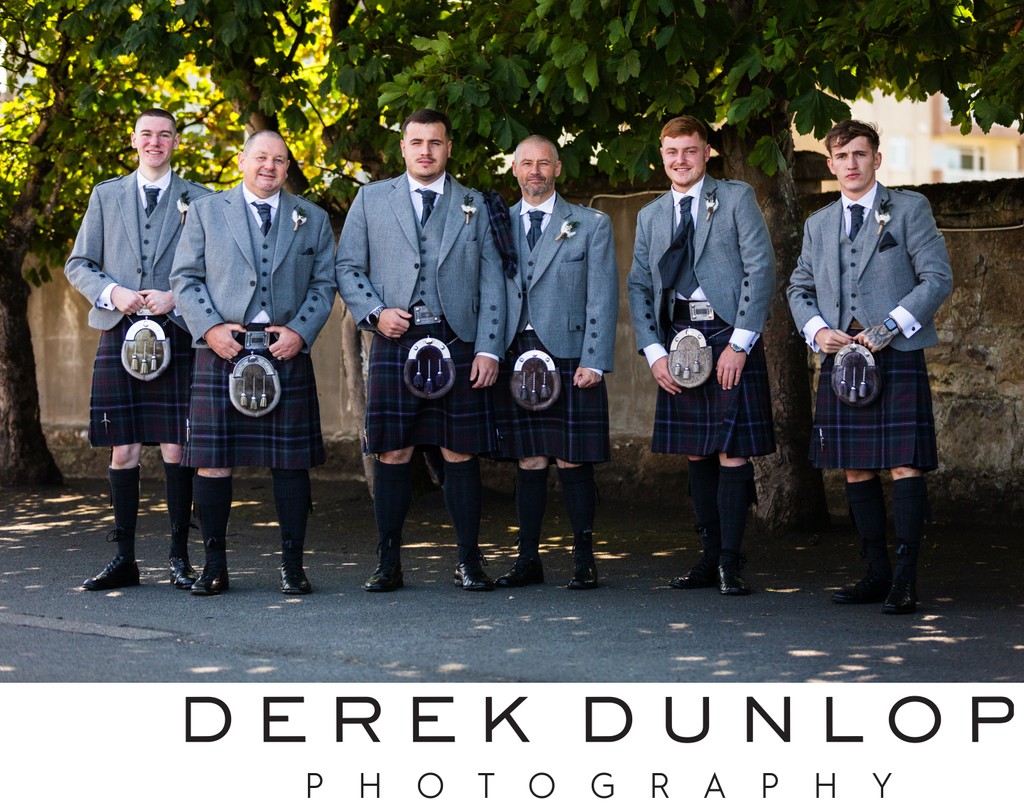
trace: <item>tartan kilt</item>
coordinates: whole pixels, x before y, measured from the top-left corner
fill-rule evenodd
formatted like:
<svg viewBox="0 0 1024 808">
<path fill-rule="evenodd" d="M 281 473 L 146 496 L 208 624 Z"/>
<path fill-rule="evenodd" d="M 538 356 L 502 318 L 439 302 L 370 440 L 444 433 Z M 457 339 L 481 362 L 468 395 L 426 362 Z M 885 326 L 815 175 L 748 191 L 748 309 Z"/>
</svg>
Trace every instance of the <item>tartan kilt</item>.
<svg viewBox="0 0 1024 808">
<path fill-rule="evenodd" d="M 304 469 L 323 464 L 326 456 L 321 430 L 318 397 L 312 361 L 307 352 L 283 362 L 271 359 L 279 375 L 282 395 L 277 407 L 265 416 L 251 417 L 241 414 L 231 403 L 228 392 L 228 379 L 234 364 L 218 357 L 211 349 L 198 349 L 196 353 L 189 423 L 190 428 L 180 465 L 198 468 L 229 468 L 252 466 L 286 469 Z"/>
<path fill-rule="evenodd" d="M 170 344 L 171 358 L 167 368 L 160 376 L 148 381 L 137 379 L 127 372 L 121 362 L 122 344 L 132 321 L 126 316 L 116 326 L 101 333 L 94 365 L 90 401 L 89 440 L 92 447 L 138 444 L 153 445 L 164 443 L 181 445 L 185 442 L 194 351 L 189 333 L 169 320 L 161 323 Z"/>
<path fill-rule="evenodd" d="M 584 389 L 573 386 L 573 376 L 581 361 L 577 358 L 565 359 L 552 356 L 558 370 L 561 388 L 558 400 L 550 407 L 542 411 L 529 411 L 516 404 L 510 391 L 510 384 L 515 360 L 525 351 L 539 349 L 549 353 L 533 330 L 519 333 L 502 364 L 493 397 L 499 444 L 495 459 L 519 459 L 538 456 L 552 457 L 574 463 L 607 462 L 610 458 L 609 420 L 607 391 L 604 379 L 595 387 Z"/>
<path fill-rule="evenodd" d="M 364 454 L 375 454 L 421 445 L 439 446 L 460 454 L 475 454 L 493 451 L 496 445 L 490 389 L 473 389 L 469 380 L 475 352 L 473 345 L 458 339 L 446 321 L 437 324 L 413 326 L 396 342 L 375 333 L 371 346 L 363 443 Z M 448 346 L 455 368 L 455 380 L 452 389 L 440 398 L 427 400 L 413 395 L 404 385 L 403 372 L 409 350 L 415 341 L 431 335 Z"/>
<path fill-rule="evenodd" d="M 747 457 L 771 454 L 776 449 L 768 378 L 763 343 L 759 338 L 749 353 L 738 385 L 726 392 L 718 382 L 713 370 L 709 380 L 697 388 L 685 388 L 677 395 L 670 395 L 659 386 L 658 390 L 651 451 L 659 453 L 707 456 L 724 452 L 730 457 Z M 690 327 L 701 331 L 713 349 L 715 366 L 724 350 L 730 350 L 728 342 L 733 327 L 717 316 L 711 321 L 692 321 L 687 318 L 676 318 L 673 335 L 683 328 Z"/>
<path fill-rule="evenodd" d="M 904 466 L 926 471 L 934 470 L 938 466 L 935 428 L 928 374 L 923 350 L 901 351 L 889 347 L 873 354 L 880 373 L 882 389 L 877 399 L 865 407 L 854 407 L 841 403 L 832 389 L 831 382 L 835 354 L 825 356 L 821 366 L 809 456 L 815 467 L 867 470 L 888 469 Z"/>
</svg>

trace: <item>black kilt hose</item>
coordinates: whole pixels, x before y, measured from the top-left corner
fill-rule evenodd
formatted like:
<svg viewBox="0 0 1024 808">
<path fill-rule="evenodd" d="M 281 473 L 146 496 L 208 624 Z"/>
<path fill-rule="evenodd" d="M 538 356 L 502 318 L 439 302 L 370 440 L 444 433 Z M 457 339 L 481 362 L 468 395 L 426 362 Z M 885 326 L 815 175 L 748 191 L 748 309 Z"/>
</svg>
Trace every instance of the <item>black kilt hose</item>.
<svg viewBox="0 0 1024 808">
<path fill-rule="evenodd" d="M 155 445 L 163 443 L 180 445 L 185 442 L 194 351 L 189 333 L 166 318 L 151 318 L 163 328 L 170 347 L 171 359 L 166 369 L 160 376 L 148 381 L 137 379 L 127 372 L 121 362 L 122 343 L 133 321 L 125 316 L 118 325 L 101 333 L 94 365 L 91 391 L 89 437 L 91 446 Z"/>
<path fill-rule="evenodd" d="M 209 349 L 198 349 L 196 353 L 190 413 L 190 433 L 184 449 L 182 465 L 197 468 L 228 468 L 252 466 L 286 469 L 304 469 L 323 464 L 327 458 L 322 438 L 318 398 L 312 361 L 308 353 L 301 353 L 284 362 L 265 355 L 273 364 L 279 376 L 281 395 L 277 408 L 265 415 L 257 417 L 244 416 L 232 405 L 228 392 L 229 375 L 233 369 L 233 363 L 222 359 Z M 248 353 L 244 351 L 238 355 L 239 360 Z"/>
<path fill-rule="evenodd" d="M 714 371 L 703 385 L 671 395 L 659 386 L 651 451 L 659 453 L 680 454 L 703 457 L 723 452 L 730 457 L 747 457 L 771 454 L 776 449 L 769 387 L 763 342 L 759 338 L 748 355 L 738 384 L 728 391 L 719 384 Z M 732 350 L 727 344 L 734 328 L 718 317 L 705 321 L 691 321 L 688 316 L 675 318 L 672 335 L 687 327 L 699 330 L 712 346 L 715 365 L 724 350 Z M 681 309 L 688 315 L 688 307 L 684 303 L 676 308 Z"/>
<path fill-rule="evenodd" d="M 474 346 L 457 339 L 447 322 L 443 320 L 437 324 L 413 326 L 400 338 L 392 341 L 376 333 L 371 345 L 363 449 L 365 454 L 376 454 L 421 445 L 439 446 L 460 454 L 475 454 L 493 451 L 496 447 L 490 388 L 473 389 L 469 380 L 474 354 Z M 448 345 L 455 368 L 455 384 L 443 397 L 429 400 L 417 397 L 406 388 L 403 379 L 404 367 L 411 345 L 429 335 Z"/>
<path fill-rule="evenodd" d="M 910 467 L 925 471 L 937 469 L 937 452 L 931 394 L 923 350 L 899 351 L 890 347 L 873 354 L 881 379 L 881 394 L 866 407 L 854 407 L 841 403 L 830 386 L 835 354 L 824 357 L 821 367 L 809 456 L 815 467 L 870 470 Z"/>
<path fill-rule="evenodd" d="M 560 380 L 561 390 L 558 401 L 543 411 L 529 411 L 516 404 L 510 392 L 510 382 L 515 361 L 525 351 L 537 349 L 549 353 L 533 330 L 528 330 L 517 335 L 502 365 L 493 395 L 499 445 L 494 457 L 498 459 L 519 459 L 538 456 L 561 459 L 572 463 L 607 462 L 610 458 L 609 420 L 607 392 L 604 379 L 594 387 L 581 389 L 573 385 L 573 377 L 580 364 L 580 359 L 561 359 L 554 357 Z"/>
</svg>

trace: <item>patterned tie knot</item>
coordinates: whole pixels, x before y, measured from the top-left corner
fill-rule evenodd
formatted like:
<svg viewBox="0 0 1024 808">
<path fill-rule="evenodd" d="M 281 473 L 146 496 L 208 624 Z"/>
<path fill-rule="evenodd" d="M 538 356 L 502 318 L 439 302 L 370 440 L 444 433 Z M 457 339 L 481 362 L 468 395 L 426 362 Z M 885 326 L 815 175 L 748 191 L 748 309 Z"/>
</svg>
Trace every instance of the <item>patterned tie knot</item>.
<svg viewBox="0 0 1024 808">
<path fill-rule="evenodd" d="M 146 198 L 145 212 L 147 216 L 151 215 L 157 204 L 160 188 L 153 186 L 144 186 L 143 188 Z"/>
<path fill-rule="evenodd" d="M 268 203 L 262 202 L 252 202 L 251 204 L 256 208 L 261 220 L 261 228 L 263 235 L 267 235 L 271 227 L 271 207 Z"/>
<path fill-rule="evenodd" d="M 438 194 L 435 191 L 427 189 L 418 189 L 417 192 L 421 195 L 423 203 L 421 218 L 421 225 L 425 225 L 433 209 L 436 198 Z"/>
</svg>

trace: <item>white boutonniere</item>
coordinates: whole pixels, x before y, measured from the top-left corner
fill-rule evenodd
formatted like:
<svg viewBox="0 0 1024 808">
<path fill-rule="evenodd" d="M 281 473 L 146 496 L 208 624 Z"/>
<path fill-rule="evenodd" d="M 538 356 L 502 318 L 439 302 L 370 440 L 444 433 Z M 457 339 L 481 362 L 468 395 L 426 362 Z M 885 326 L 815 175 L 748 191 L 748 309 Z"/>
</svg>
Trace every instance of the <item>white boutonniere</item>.
<svg viewBox="0 0 1024 808">
<path fill-rule="evenodd" d="M 562 223 L 559 233 L 556 237 L 555 241 L 559 241 L 563 239 L 568 239 L 573 238 L 576 234 L 576 229 L 578 228 L 579 222 L 575 220 L 567 220 Z"/>
<path fill-rule="evenodd" d="M 705 199 L 706 221 L 709 221 L 712 215 L 719 207 L 716 191 L 712 190 L 705 195 Z"/>
<path fill-rule="evenodd" d="M 465 224 L 469 224 L 472 217 L 477 211 L 477 209 L 473 203 L 473 198 L 471 194 L 467 194 L 461 206 L 461 210 L 465 213 Z"/>
<path fill-rule="evenodd" d="M 181 215 L 180 224 L 184 224 L 189 207 L 189 195 L 187 191 L 184 191 L 176 203 L 177 208 Z"/>
<path fill-rule="evenodd" d="M 306 213 L 303 208 L 299 207 L 292 211 L 291 218 L 294 224 L 293 228 L 293 232 L 298 230 L 300 226 L 306 223 L 307 219 Z"/>
<path fill-rule="evenodd" d="M 886 199 L 879 202 L 879 208 L 875 213 L 875 218 L 878 223 L 878 234 L 881 234 L 884 227 L 891 219 L 891 201 Z"/>
</svg>

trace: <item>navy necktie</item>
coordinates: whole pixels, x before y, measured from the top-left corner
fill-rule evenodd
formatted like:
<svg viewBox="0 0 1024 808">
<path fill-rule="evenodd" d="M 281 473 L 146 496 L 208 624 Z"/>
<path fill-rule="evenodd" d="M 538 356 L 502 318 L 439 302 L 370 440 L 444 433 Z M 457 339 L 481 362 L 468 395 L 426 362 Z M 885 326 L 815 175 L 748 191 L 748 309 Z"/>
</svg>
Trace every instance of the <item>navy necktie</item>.
<svg viewBox="0 0 1024 808">
<path fill-rule="evenodd" d="M 542 225 L 544 212 L 538 209 L 533 209 L 528 212 L 528 216 L 530 221 L 530 228 L 527 234 L 527 240 L 529 248 L 532 251 L 540 237 L 542 232 Z"/>
<path fill-rule="evenodd" d="M 432 212 L 437 194 L 435 191 L 423 189 L 416 190 L 422 197 L 423 207 L 420 222 L 421 226 L 425 226 Z"/>
<path fill-rule="evenodd" d="M 659 262 L 663 289 L 673 289 L 685 297 L 691 296 L 698 286 L 693 268 L 693 237 L 694 229 L 692 216 L 690 211 L 691 197 L 684 197 L 679 202 L 680 220 L 668 249 Z"/>
<path fill-rule="evenodd" d="M 143 188 L 146 198 L 145 214 L 148 218 L 156 207 L 160 189 L 154 186 L 144 186 Z"/>
<path fill-rule="evenodd" d="M 256 208 L 261 220 L 261 230 L 263 235 L 267 235 L 271 227 L 271 207 L 268 203 L 260 202 L 252 202 L 251 204 Z"/>
<path fill-rule="evenodd" d="M 849 237 L 851 241 L 855 240 L 862 226 L 863 222 L 864 208 L 858 204 L 853 204 L 849 206 L 851 218 L 851 225 Z"/>
</svg>

